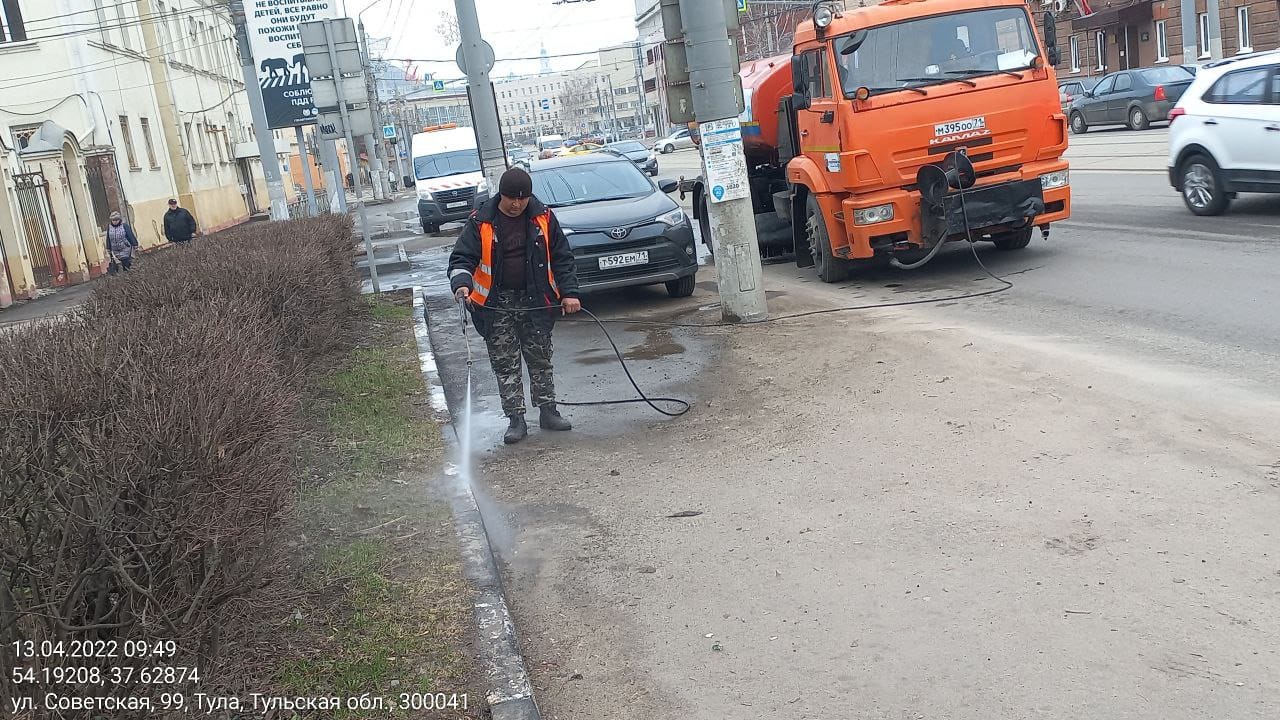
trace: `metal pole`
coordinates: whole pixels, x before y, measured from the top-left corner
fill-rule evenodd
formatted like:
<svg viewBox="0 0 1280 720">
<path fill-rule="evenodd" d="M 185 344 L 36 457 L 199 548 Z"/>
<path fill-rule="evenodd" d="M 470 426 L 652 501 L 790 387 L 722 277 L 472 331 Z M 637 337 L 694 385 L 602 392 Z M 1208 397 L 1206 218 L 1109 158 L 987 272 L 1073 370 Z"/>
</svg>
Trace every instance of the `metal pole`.
<svg viewBox="0 0 1280 720">
<path fill-rule="evenodd" d="M 455 0 L 455 9 L 461 41 L 462 54 L 467 66 L 467 76 L 473 124 L 478 144 L 483 171 L 492 193 L 496 193 L 501 175 L 506 169 L 505 153 L 499 125 L 497 105 L 489 76 L 490 67 L 485 53 L 475 4 L 474 0 Z"/>
<path fill-rule="evenodd" d="M 636 129 L 641 138 L 645 137 L 645 131 L 647 108 L 647 94 L 644 86 L 643 71 L 643 58 L 642 43 L 638 40 L 635 50 L 637 91 L 638 95 L 638 104 L 635 115 Z"/>
<path fill-rule="evenodd" d="M 324 22 L 325 34 L 331 65 L 334 70 L 335 87 L 337 91 L 339 108 L 345 132 L 345 137 L 350 158 L 353 183 L 360 219 L 361 231 L 367 257 L 372 287 L 375 294 L 381 293 L 377 271 L 375 254 L 370 235 L 367 214 L 363 196 L 357 150 L 354 142 L 348 109 L 348 101 L 345 97 L 338 58 L 332 32 L 332 20 Z"/>
<path fill-rule="evenodd" d="M 373 71 L 368 50 L 368 37 L 361 19 L 359 23 L 359 35 L 363 65 L 365 70 L 367 98 L 375 129 L 379 133 L 382 126 L 380 108 L 377 99 L 376 78 Z M 375 199 L 382 200 L 387 197 L 388 191 L 386 174 L 381 161 L 381 155 L 378 151 L 380 144 L 374 134 L 368 134 L 363 139 L 369 161 L 372 190 Z"/>
<path fill-rule="evenodd" d="M 719 150 L 729 151 L 722 155 L 713 146 L 717 141 L 703 132 L 704 175 L 710 184 L 717 180 L 710 171 L 713 154 L 737 160 L 731 167 L 719 169 L 719 175 L 728 171 L 745 181 L 748 170 L 742 152 L 736 93 L 734 46 L 729 40 L 724 3 L 712 3 L 705 0 L 679 0 L 680 14 L 684 31 L 695 118 L 702 127 L 712 122 L 726 129 L 721 136 L 729 143 Z M 722 315 L 726 321 L 758 322 L 767 319 L 767 307 L 751 197 L 715 200 L 714 188 L 707 202 L 708 219 L 716 249 L 715 256 Z M 732 147 L 736 131 L 736 148 Z"/>
<path fill-rule="evenodd" d="M 348 210 L 344 183 L 335 140 L 319 140 L 318 145 L 318 154 L 326 176 L 325 184 L 331 194 L 338 199 L 338 211 L 345 214 Z"/>
<path fill-rule="evenodd" d="M 285 192 L 273 135 L 269 127 L 258 77 L 248 38 L 243 1 L 232 0 L 231 13 L 235 28 L 242 68 L 243 79 L 250 108 L 254 131 L 270 202 L 270 217 L 274 220 L 287 220 L 289 216 Z"/>
<path fill-rule="evenodd" d="M 311 163 L 304 132 L 301 126 L 295 126 L 296 141 L 299 148 L 300 162 L 303 174 L 308 216 L 313 217 L 318 215 L 313 184 Z"/>
</svg>

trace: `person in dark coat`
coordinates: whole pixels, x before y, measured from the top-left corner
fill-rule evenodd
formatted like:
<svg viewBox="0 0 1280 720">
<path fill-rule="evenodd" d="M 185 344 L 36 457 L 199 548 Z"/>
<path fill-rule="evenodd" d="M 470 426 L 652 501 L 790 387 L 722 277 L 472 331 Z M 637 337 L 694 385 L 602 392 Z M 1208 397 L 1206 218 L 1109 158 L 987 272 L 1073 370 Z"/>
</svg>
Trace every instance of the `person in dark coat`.
<svg viewBox="0 0 1280 720">
<path fill-rule="evenodd" d="M 130 225 L 124 223 L 120 212 L 112 212 L 109 217 L 109 224 L 106 234 L 106 250 L 113 264 L 117 266 L 124 271 L 128 271 L 132 265 L 132 257 L 139 244 L 136 235 Z"/>
<path fill-rule="evenodd" d="M 179 207 L 177 199 L 169 199 L 168 204 L 168 211 L 164 214 L 163 225 L 164 235 L 169 242 L 176 243 L 186 243 L 194 237 L 197 231 L 197 224 L 195 218 L 187 209 Z"/>
<path fill-rule="evenodd" d="M 476 329 L 485 338 L 493 370 L 497 378 L 504 412 L 511 421 L 503 440 L 510 445 L 527 437 L 521 358 L 528 367 L 531 400 L 539 409 L 539 424 L 542 429 L 568 431 L 572 425 L 557 411 L 553 378 L 551 333 L 557 315 L 577 313 L 581 308 L 573 253 L 559 224 L 550 210 L 533 196 L 531 176 L 522 169 L 514 166 L 501 176 L 498 195 L 473 212 L 454 247 L 448 267 L 452 291 L 470 309 Z"/>
</svg>

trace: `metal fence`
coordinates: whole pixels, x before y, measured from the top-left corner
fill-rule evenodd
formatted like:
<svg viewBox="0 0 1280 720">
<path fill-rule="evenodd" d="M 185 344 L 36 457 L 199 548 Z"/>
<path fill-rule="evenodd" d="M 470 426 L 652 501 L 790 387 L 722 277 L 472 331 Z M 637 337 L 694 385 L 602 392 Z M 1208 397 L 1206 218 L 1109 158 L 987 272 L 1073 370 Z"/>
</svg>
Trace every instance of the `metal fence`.
<svg viewBox="0 0 1280 720">
<path fill-rule="evenodd" d="M 308 211 L 305 189 L 297 188 L 297 200 L 288 204 L 289 219 L 298 219 L 308 217 Z M 321 214 L 325 214 L 330 212 L 330 206 L 329 195 L 326 190 L 315 190 L 315 199 L 317 211 Z"/>
</svg>

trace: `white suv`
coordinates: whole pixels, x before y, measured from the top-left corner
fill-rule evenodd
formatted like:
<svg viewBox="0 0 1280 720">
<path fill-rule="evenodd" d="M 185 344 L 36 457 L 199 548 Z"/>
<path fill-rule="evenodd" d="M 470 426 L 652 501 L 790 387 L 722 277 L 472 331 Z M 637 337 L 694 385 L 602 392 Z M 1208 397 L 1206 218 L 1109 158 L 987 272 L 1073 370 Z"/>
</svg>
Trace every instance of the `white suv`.
<svg viewBox="0 0 1280 720">
<path fill-rule="evenodd" d="M 1197 215 L 1220 215 L 1238 192 L 1280 193 L 1280 50 L 1241 56 L 1208 64 L 1200 68 L 1196 78 L 1170 113 L 1170 142 L 1168 167 L 1171 184 L 1181 193 L 1188 210 Z"/>
</svg>

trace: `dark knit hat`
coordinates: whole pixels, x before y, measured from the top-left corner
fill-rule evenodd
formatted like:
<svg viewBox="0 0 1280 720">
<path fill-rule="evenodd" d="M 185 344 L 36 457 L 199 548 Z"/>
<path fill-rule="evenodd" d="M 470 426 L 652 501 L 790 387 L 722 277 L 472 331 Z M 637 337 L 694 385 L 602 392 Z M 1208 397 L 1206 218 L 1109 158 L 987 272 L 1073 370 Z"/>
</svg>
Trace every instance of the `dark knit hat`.
<svg viewBox="0 0 1280 720">
<path fill-rule="evenodd" d="M 532 181 L 530 175 L 520 167 L 511 167 L 501 176 L 499 184 L 499 194 L 510 199 L 520 199 L 532 197 Z"/>
</svg>

